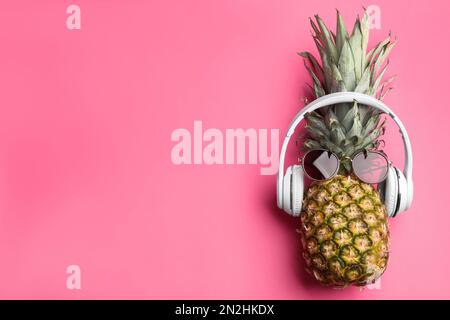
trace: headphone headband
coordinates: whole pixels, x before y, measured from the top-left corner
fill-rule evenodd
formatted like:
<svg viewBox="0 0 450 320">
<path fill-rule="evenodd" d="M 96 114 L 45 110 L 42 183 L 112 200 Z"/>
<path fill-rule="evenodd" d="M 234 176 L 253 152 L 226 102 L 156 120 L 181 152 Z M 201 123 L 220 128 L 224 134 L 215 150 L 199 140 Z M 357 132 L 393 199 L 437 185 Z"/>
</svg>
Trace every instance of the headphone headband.
<svg viewBox="0 0 450 320">
<path fill-rule="evenodd" d="M 279 169 L 277 179 L 277 197 L 278 207 L 282 208 L 283 190 L 284 164 L 287 147 L 291 136 L 294 132 L 296 128 L 306 114 L 322 107 L 342 103 L 350 103 L 355 101 L 361 104 L 373 107 L 382 111 L 390 116 L 398 126 L 404 143 L 404 150 L 405 154 L 404 163 L 404 174 L 406 178 L 408 194 L 410 195 L 405 209 L 408 209 L 412 201 L 413 190 L 412 175 L 412 169 L 413 161 L 411 144 L 406 129 L 398 117 L 381 101 L 371 96 L 365 94 L 354 92 L 340 92 L 326 95 L 314 100 L 297 113 L 297 114 L 290 124 L 281 149 L 279 164 Z"/>
</svg>

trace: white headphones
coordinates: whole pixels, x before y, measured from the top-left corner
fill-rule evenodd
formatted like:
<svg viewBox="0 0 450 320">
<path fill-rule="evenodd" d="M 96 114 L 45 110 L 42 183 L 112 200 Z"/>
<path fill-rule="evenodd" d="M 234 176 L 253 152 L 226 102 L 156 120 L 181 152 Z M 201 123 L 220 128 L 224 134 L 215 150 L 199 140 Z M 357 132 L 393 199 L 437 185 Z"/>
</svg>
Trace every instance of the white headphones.
<svg viewBox="0 0 450 320">
<path fill-rule="evenodd" d="M 405 128 L 400 120 L 386 105 L 376 98 L 361 93 L 351 92 L 341 92 L 325 95 L 315 100 L 303 108 L 295 117 L 291 123 L 288 130 L 281 149 L 280 162 L 277 180 L 277 204 L 279 208 L 294 216 L 300 216 L 303 198 L 304 185 L 303 168 L 299 165 L 289 166 L 284 175 L 284 164 L 286 151 L 291 136 L 294 132 L 296 128 L 306 114 L 319 108 L 340 103 L 350 103 L 356 101 L 361 104 L 373 107 L 382 111 L 390 116 L 395 122 L 400 130 L 404 144 L 405 159 L 403 172 L 394 167 L 390 166 L 386 180 L 380 184 L 380 192 L 388 213 L 388 217 L 393 217 L 409 208 L 412 202 L 413 196 L 412 166 L 413 162 L 411 144 Z"/>
</svg>

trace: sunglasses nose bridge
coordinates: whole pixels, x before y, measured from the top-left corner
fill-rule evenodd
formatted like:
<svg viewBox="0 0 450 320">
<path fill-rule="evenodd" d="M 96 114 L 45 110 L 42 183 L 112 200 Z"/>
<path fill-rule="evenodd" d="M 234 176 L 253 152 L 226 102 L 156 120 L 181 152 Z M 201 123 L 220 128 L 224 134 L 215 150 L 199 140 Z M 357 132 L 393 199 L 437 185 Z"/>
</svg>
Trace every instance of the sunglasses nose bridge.
<svg viewBox="0 0 450 320">
<path fill-rule="evenodd" d="M 353 159 L 349 156 L 345 156 L 347 155 L 343 156 L 342 155 L 341 160 L 346 160 L 353 161 Z"/>
</svg>

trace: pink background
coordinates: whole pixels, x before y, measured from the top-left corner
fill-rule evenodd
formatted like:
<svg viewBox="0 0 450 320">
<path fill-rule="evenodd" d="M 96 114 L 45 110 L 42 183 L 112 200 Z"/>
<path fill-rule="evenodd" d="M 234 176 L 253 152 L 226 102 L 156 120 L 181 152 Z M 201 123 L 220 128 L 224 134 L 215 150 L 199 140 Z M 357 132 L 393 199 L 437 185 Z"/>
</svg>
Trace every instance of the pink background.
<svg viewBox="0 0 450 320">
<path fill-rule="evenodd" d="M 449 106 L 442 98 L 448 91 L 450 7 L 448 1 L 302 1 L 298 0 L 186 1 L 0 1 L 0 298 L 188 298 L 333 299 L 450 298 L 450 253 L 449 171 L 442 157 L 449 155 L 448 130 Z M 399 41 L 391 56 L 390 74 L 398 74 L 394 91 L 385 99 L 407 126 L 414 148 L 415 201 L 411 210 L 391 222 L 392 244 L 391 259 L 380 290 L 335 290 L 319 287 L 303 270 L 297 233 L 298 221 L 275 208 L 275 175 L 261 176 L 257 165 L 175 166 L 170 159 L 172 131 L 178 127 L 192 130 L 193 120 L 202 120 L 204 128 L 279 128 L 281 135 L 301 104 L 308 78 L 297 51 L 314 50 L 307 17 L 319 12 L 328 23 L 334 25 L 335 8 L 340 8 L 350 26 L 363 5 L 377 4 L 381 9 L 381 30 L 372 30 L 371 43 L 382 39 L 391 29 Z M 402 168 L 402 146 L 397 130 L 390 125 L 387 136 L 389 157 Z M 82 290 L 66 289 L 66 266 L 74 264 L 82 267 Z M 81 7 L 82 30 L 66 29 L 66 7 L 74 2 Z"/>
</svg>

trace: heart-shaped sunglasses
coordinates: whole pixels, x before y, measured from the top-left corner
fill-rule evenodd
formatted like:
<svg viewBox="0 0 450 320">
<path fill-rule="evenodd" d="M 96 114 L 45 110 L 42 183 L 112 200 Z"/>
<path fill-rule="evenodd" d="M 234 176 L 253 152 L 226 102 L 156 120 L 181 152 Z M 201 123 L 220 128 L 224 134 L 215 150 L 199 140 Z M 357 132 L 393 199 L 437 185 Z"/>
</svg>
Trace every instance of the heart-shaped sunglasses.
<svg viewBox="0 0 450 320">
<path fill-rule="evenodd" d="M 368 151 L 356 154 L 353 158 L 347 157 L 343 158 L 350 160 L 354 174 L 365 183 L 374 184 L 380 183 L 386 179 L 391 163 L 383 153 L 376 151 Z M 301 161 L 304 172 L 310 179 L 318 181 L 327 180 L 333 177 L 338 173 L 340 165 L 340 160 L 338 156 L 332 152 L 324 149 L 316 149 L 308 151 L 302 158 Z"/>
</svg>

